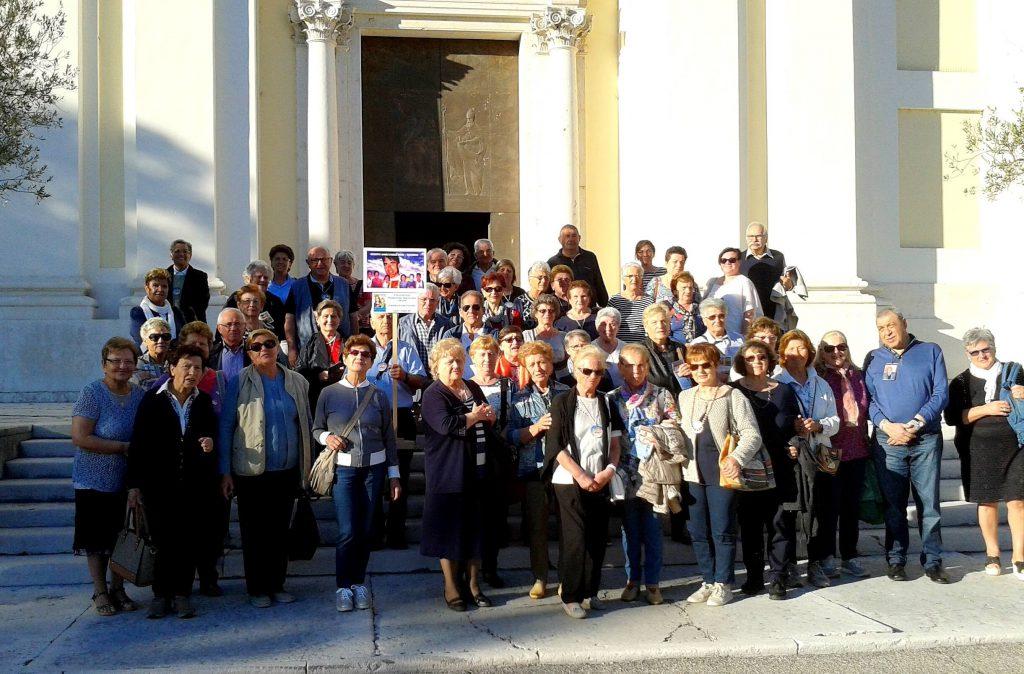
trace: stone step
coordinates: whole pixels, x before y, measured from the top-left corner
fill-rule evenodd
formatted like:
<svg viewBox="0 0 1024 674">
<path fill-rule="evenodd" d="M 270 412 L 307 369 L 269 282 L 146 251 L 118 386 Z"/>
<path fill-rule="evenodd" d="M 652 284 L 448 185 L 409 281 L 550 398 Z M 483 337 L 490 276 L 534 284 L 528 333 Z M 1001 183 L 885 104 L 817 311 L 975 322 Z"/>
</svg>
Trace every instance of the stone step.
<svg viewBox="0 0 1024 674">
<path fill-rule="evenodd" d="M 0 503 L 64 502 L 74 502 L 74 488 L 71 480 L 66 478 L 46 478 L 44 479 L 22 479 L 0 480 Z"/>
<path fill-rule="evenodd" d="M 43 439 L 31 439 L 20 442 L 19 457 L 30 458 L 74 457 L 76 449 L 70 439 Z"/>
<path fill-rule="evenodd" d="M 4 464 L 4 479 L 66 478 L 71 478 L 74 459 L 69 457 L 48 457 L 44 458 L 19 458 L 11 460 Z"/>
<path fill-rule="evenodd" d="M 961 463 L 959 458 L 953 459 L 946 459 L 944 458 L 940 465 L 940 478 L 961 480 Z"/>
<path fill-rule="evenodd" d="M 49 423 L 33 424 L 32 429 L 32 438 L 53 439 L 63 438 L 70 439 L 71 435 L 71 423 L 66 423 L 51 422 Z"/>
<path fill-rule="evenodd" d="M 980 529 L 976 525 L 942 526 L 942 543 L 944 551 L 949 552 L 972 553 L 985 552 L 985 546 Z M 876 529 L 862 530 L 860 536 L 860 551 L 864 554 L 877 554 L 884 551 L 885 529 Z M 912 562 L 916 562 L 917 556 L 921 549 L 921 541 L 915 525 L 910 528 L 909 545 L 909 554 Z M 1000 549 L 1004 551 L 1012 550 L 1012 544 L 1009 528 L 1004 525 L 999 527 L 998 534 Z M 877 549 L 867 547 L 869 541 L 876 545 Z"/>
<path fill-rule="evenodd" d="M 20 503 L 0 504 L 0 528 L 43 527 L 69 527 L 74 525 L 75 503 L 65 502 L 63 503 Z"/>
<path fill-rule="evenodd" d="M 74 533 L 74 527 L 58 527 L 44 526 L 40 527 L 8 528 L 0 529 L 0 555 L 27 555 L 57 553 L 71 551 Z"/>
<path fill-rule="evenodd" d="M 978 526 L 977 511 L 977 504 L 965 501 L 947 501 L 940 504 L 943 528 L 959 526 Z M 1004 526 L 1007 522 L 1007 511 L 1005 503 L 1000 503 L 999 508 L 999 522 Z M 916 528 L 916 506 L 910 505 L 908 509 L 908 521 Z"/>
</svg>

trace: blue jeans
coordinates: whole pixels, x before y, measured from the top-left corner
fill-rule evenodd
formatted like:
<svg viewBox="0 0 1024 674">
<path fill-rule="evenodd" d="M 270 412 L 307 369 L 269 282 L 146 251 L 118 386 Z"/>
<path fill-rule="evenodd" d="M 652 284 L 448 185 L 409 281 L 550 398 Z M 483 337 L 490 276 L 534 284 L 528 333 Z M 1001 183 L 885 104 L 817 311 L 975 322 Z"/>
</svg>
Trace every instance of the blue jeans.
<svg viewBox="0 0 1024 674">
<path fill-rule="evenodd" d="M 336 584 L 339 589 L 363 584 L 370 553 L 375 507 L 381 496 L 381 491 L 387 475 L 387 465 L 383 463 L 374 466 L 361 468 L 342 466 L 336 467 L 336 482 L 333 489 L 333 497 L 339 531 L 336 546 Z"/>
<path fill-rule="evenodd" d="M 917 509 L 919 530 L 922 542 L 921 562 L 925 569 L 941 567 L 942 555 L 940 501 L 940 473 L 942 454 L 942 434 L 922 434 L 909 446 L 892 446 L 888 444 L 888 435 L 878 430 L 871 444 L 880 487 L 885 500 L 886 546 L 887 562 L 892 565 L 906 565 L 909 542 L 909 529 L 907 519 L 907 504 L 911 489 Z"/>
<path fill-rule="evenodd" d="M 692 482 L 688 483 L 690 494 L 693 502 L 689 507 L 689 528 L 692 540 L 692 546 L 704 583 L 733 583 L 735 579 L 734 570 L 736 547 L 736 508 L 735 491 L 717 486 L 717 479 L 715 484 L 702 485 Z"/>
<path fill-rule="evenodd" d="M 622 519 L 622 543 L 625 556 L 625 569 L 627 580 L 635 584 L 658 585 L 660 580 L 660 573 L 662 565 L 662 528 L 661 523 L 651 504 L 640 498 L 631 498 L 624 501 L 624 507 Z M 641 567 L 641 557 L 644 561 Z"/>
</svg>

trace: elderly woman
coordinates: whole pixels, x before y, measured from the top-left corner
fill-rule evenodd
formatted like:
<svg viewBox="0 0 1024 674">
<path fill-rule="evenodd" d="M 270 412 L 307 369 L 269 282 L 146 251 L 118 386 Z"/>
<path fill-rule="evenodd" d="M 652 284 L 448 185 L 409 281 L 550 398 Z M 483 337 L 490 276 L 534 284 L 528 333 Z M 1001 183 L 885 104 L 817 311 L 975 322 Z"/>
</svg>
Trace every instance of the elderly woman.
<svg viewBox="0 0 1024 674">
<path fill-rule="evenodd" d="M 455 268 L 461 272 L 461 283 L 457 290 L 460 294 L 468 290 L 474 289 L 473 281 L 471 270 L 474 263 L 474 258 L 470 254 L 468 247 L 461 243 L 457 242 L 449 242 L 442 247 L 448 251 L 448 265 Z"/>
<path fill-rule="evenodd" d="M 170 275 L 164 268 L 154 268 L 145 275 L 144 286 L 146 296 L 140 301 L 139 306 L 130 308 L 130 326 L 129 333 L 136 341 L 136 345 L 141 345 L 141 341 L 137 340 L 135 336 L 141 335 L 140 331 L 144 323 L 150 319 L 157 318 L 163 319 L 167 323 L 172 339 L 176 339 L 179 330 L 186 322 L 184 316 L 180 310 L 172 305 L 168 297 L 171 283 Z"/>
<path fill-rule="evenodd" d="M 700 299 L 695 280 L 692 275 L 684 271 L 672 279 L 669 286 L 672 292 L 672 297 L 668 303 L 671 312 L 670 321 L 670 327 L 672 339 L 680 344 L 687 344 L 706 331 L 706 327 L 700 315 L 699 307 Z"/>
<path fill-rule="evenodd" d="M 524 331 L 524 338 L 527 342 L 542 341 L 551 346 L 556 370 L 556 376 L 560 377 L 567 373 L 566 366 L 567 358 L 564 346 L 564 334 L 554 326 L 560 314 L 560 305 L 558 300 L 555 296 L 548 294 L 543 294 L 536 299 L 533 309 L 533 316 L 535 323 L 535 327 Z"/>
<path fill-rule="evenodd" d="M 497 271 L 493 270 L 484 274 L 481 280 L 481 289 L 484 299 L 484 317 L 485 329 L 489 334 L 496 335 L 504 328 L 513 325 L 521 326 L 522 322 L 522 317 L 513 303 L 505 300 L 504 296 L 506 289 L 505 276 Z"/>
<path fill-rule="evenodd" d="M 455 324 L 459 319 L 459 294 L 458 290 L 462 281 L 462 274 L 458 269 L 448 266 L 443 269 L 437 274 L 439 294 L 437 313 L 449 319 Z"/>
<path fill-rule="evenodd" d="M 661 303 L 651 305 L 645 310 L 643 317 L 646 337 L 642 345 L 649 353 L 648 375 L 652 384 L 661 388 L 667 389 L 674 398 L 682 389 L 685 383 L 686 388 L 690 387 L 689 377 L 690 373 L 685 363 L 685 346 L 671 339 L 669 310 Z"/>
<path fill-rule="evenodd" d="M 445 250 L 441 248 L 433 248 L 428 250 L 426 255 L 427 281 L 436 284 L 438 283 L 440 272 L 448 265 L 447 260 L 447 254 Z"/>
<path fill-rule="evenodd" d="M 605 307 L 597 311 L 595 322 L 595 326 L 598 332 L 598 336 L 593 342 L 594 346 L 600 348 L 607 356 L 606 360 L 609 366 L 609 374 L 615 386 L 620 386 L 622 382 L 616 366 L 618 362 L 619 353 L 623 344 L 617 337 L 621 320 L 621 315 L 618 310 L 612 307 Z"/>
<path fill-rule="evenodd" d="M 747 341 L 741 348 L 735 361 L 735 368 L 740 378 L 730 383 L 750 401 L 763 443 L 772 461 L 776 483 L 775 489 L 739 493 L 737 509 L 746 579 L 741 589 L 747 595 L 757 595 L 764 590 L 765 551 L 768 551 L 769 577 L 769 598 L 777 601 L 785 598 L 788 585 L 797 580 L 788 576 L 795 571 L 796 555 L 796 511 L 787 506 L 797 502 L 795 474 L 795 452 L 790 441 L 794 434 L 794 422 L 800 412 L 796 397 L 791 387 L 781 384 L 769 376 L 777 366 L 777 357 L 773 349 L 763 342 Z"/>
<path fill-rule="evenodd" d="M 654 244 L 649 240 L 644 239 L 637 242 L 635 249 L 635 259 L 640 263 L 643 273 L 643 288 L 647 288 L 655 278 L 665 275 L 668 272 L 666 268 L 655 265 L 653 261 L 656 251 Z"/>
<path fill-rule="evenodd" d="M 764 314 L 756 288 L 751 280 L 740 273 L 741 254 L 738 248 L 724 248 L 719 255 L 719 265 L 723 273 L 722 276 L 709 279 L 704 294 L 705 298 L 717 298 L 723 300 L 728 307 L 728 331 L 744 335 L 751 321 Z"/>
<path fill-rule="evenodd" d="M 783 333 L 782 328 L 772 319 L 765 317 L 761 317 L 754 320 L 751 324 L 745 336 L 747 341 L 753 340 L 762 342 L 768 345 L 774 352 L 778 353 L 778 343 Z"/>
<path fill-rule="evenodd" d="M 126 499 L 125 486 L 126 456 L 133 430 L 136 412 L 146 390 L 130 382 L 138 352 L 133 342 L 123 337 L 113 337 L 105 343 L 101 352 L 102 378 L 92 381 L 83 388 L 72 410 L 71 437 L 75 447 L 72 475 L 75 498 L 74 532 L 73 549 L 75 555 L 86 555 L 93 587 L 92 600 L 97 613 L 107 618 L 121 611 L 134 611 L 138 607 L 125 592 L 122 578 L 112 573 L 108 586 L 107 571 L 110 556 L 124 520 Z"/>
<path fill-rule="evenodd" d="M 566 354 L 568 358 L 566 365 L 565 373 L 557 378 L 559 382 L 571 388 L 577 383 L 574 375 L 575 361 L 580 352 L 592 342 L 589 336 L 584 330 L 573 330 L 565 336 L 564 342 Z M 610 375 L 612 370 L 616 371 L 616 379 L 620 380 L 621 386 L 621 375 L 617 373 L 617 368 L 608 368 L 598 385 L 598 392 L 607 393 L 616 388 L 616 383 Z"/>
<path fill-rule="evenodd" d="M 148 390 L 155 382 L 168 372 L 167 357 L 171 350 L 172 335 L 168 323 L 160 318 L 152 318 L 147 320 L 140 328 L 139 332 L 144 352 L 138 359 L 134 373 L 131 378 L 132 383 Z"/>
<path fill-rule="evenodd" d="M 342 360 L 344 339 L 339 332 L 343 309 L 336 301 L 328 299 L 317 305 L 315 312 L 318 333 L 302 345 L 296 369 L 308 381 L 309 387 L 308 395 L 311 407 L 315 410 L 321 391 L 326 387 L 342 378 L 344 364 Z"/>
<path fill-rule="evenodd" d="M 531 342 L 519 351 L 521 367 L 528 374 L 528 382 L 513 398 L 506 433 L 507 441 L 518 448 L 516 471 L 517 483 L 522 502 L 523 528 L 530 552 L 530 566 L 535 580 L 528 595 L 535 600 L 546 597 L 549 561 L 548 548 L 548 530 L 549 508 L 546 484 L 540 478 L 540 470 L 544 463 L 546 434 L 551 425 L 550 406 L 557 395 L 568 391 L 570 387 L 553 380 L 553 355 L 549 345 L 543 342 Z"/>
<path fill-rule="evenodd" d="M 672 392 L 653 383 L 648 377 L 651 358 L 648 350 L 641 345 L 629 344 L 622 348 L 618 367 L 625 383 L 610 394 L 609 401 L 615 408 L 625 427 L 621 440 L 621 469 L 630 479 L 625 482 L 639 486 L 642 482 L 639 465 L 651 457 L 654 446 L 651 441 L 650 427 L 660 425 L 662 432 L 674 435 L 677 445 L 681 441 L 675 397 Z M 651 503 L 638 496 L 634 490 L 627 486 L 622 521 L 622 544 L 626 560 L 625 567 L 627 581 L 621 595 L 623 601 L 630 602 L 638 599 L 641 583 L 646 585 L 646 600 L 654 606 L 664 601 L 659 587 L 662 562 L 662 524 Z"/>
<path fill-rule="evenodd" d="M 237 496 L 246 585 L 251 605 L 267 609 L 273 602 L 290 603 L 296 599 L 283 588 L 288 564 L 288 527 L 298 488 L 305 487 L 311 464 L 311 423 L 307 381 L 298 373 L 279 365 L 279 341 L 270 330 L 257 330 L 250 334 L 246 345 L 252 363 L 228 382 L 219 426 L 218 452 L 224 497 Z"/>
<path fill-rule="evenodd" d="M 686 359 L 696 386 L 681 392 L 679 396 L 680 425 L 688 440 L 688 456 L 683 465 L 683 476 L 688 484 L 691 501 L 689 508 L 689 526 L 693 548 L 702 577 L 702 585 L 686 599 L 690 603 L 706 603 L 710 606 L 721 606 L 732 600 L 732 586 L 734 582 L 736 491 L 720 486 L 721 476 L 734 480 L 739 477 L 741 467 L 753 458 L 761 445 L 762 441 L 751 405 L 742 393 L 722 383 L 718 375 L 720 353 L 710 344 L 695 344 L 687 349 Z M 728 457 L 720 461 L 721 451 L 728 433 L 738 434 L 738 443 Z"/>
<path fill-rule="evenodd" d="M 705 332 L 689 342 L 689 345 L 705 343 L 714 346 L 720 352 L 718 379 L 724 382 L 729 380 L 733 360 L 744 341 L 742 335 L 727 329 L 728 319 L 728 308 L 726 303 L 721 299 L 710 297 L 700 302 L 700 312 L 702 321 L 708 326 Z"/>
<path fill-rule="evenodd" d="M 495 368 L 495 373 L 499 376 L 508 378 L 519 386 L 525 383 L 525 373 L 520 367 L 518 354 L 525 341 L 522 329 L 517 326 L 508 326 L 500 331 L 497 336 L 497 343 L 501 353 Z"/>
<path fill-rule="evenodd" d="M 665 271 L 662 275 L 651 278 L 645 285 L 645 292 L 650 295 L 655 302 L 661 302 L 671 307 L 676 298 L 676 294 L 673 288 L 673 280 L 678 276 L 684 273 L 687 256 L 685 249 L 679 246 L 670 246 L 665 252 Z"/>
<path fill-rule="evenodd" d="M 1017 579 L 1024 580 L 1024 452 L 1021 448 L 1019 425 L 1020 400 L 1024 400 L 1024 374 L 1017 363 L 998 361 L 996 354 L 996 341 L 992 332 L 983 328 L 972 328 L 965 333 L 962 341 L 970 362 L 969 367 L 949 383 L 949 402 L 945 412 L 946 423 L 956 428 L 955 445 L 961 461 L 961 471 L 966 499 L 978 504 L 978 519 L 986 549 L 985 574 L 994 576 L 1002 573 L 998 532 L 998 503 L 1006 501 L 1012 542 L 1012 572 Z"/>
<path fill-rule="evenodd" d="M 597 338 L 598 334 L 595 323 L 596 318 L 591 306 L 592 294 L 589 284 L 585 281 L 573 281 L 570 285 L 568 290 L 569 310 L 555 323 L 555 327 L 566 333 L 572 330 L 581 329 L 587 332 L 592 340 Z"/>
<path fill-rule="evenodd" d="M 574 281 L 574 277 L 572 269 L 565 265 L 557 265 L 552 268 L 551 275 L 552 294 L 556 296 L 559 302 L 561 313 L 565 313 L 569 309 L 570 305 L 568 293 L 571 285 Z"/>
<path fill-rule="evenodd" d="M 523 288 L 515 285 L 517 278 L 517 273 L 515 263 L 510 259 L 505 258 L 497 260 L 496 270 L 505 277 L 505 297 L 506 301 L 513 301 L 526 292 Z"/>
<path fill-rule="evenodd" d="M 563 609 L 571 618 L 586 618 L 586 610 L 600 610 L 604 607 L 598 596 L 606 544 L 609 518 L 608 486 L 619 462 L 622 422 L 617 413 L 609 409 L 605 396 L 600 394 L 597 387 L 607 367 L 605 354 L 594 346 L 583 348 L 577 357 L 574 372 L 577 386 L 553 399 L 550 409 L 551 419 L 545 442 L 545 455 L 542 478 L 551 480 L 560 512 L 560 548 L 559 571 Z"/>
<path fill-rule="evenodd" d="M 638 262 L 628 262 L 622 267 L 623 285 L 623 290 L 609 299 L 609 306 L 618 310 L 620 314 L 619 338 L 626 343 L 640 343 L 644 340 L 643 319 L 643 311 L 653 303 L 653 299 L 643 293 L 643 268 Z"/>
<path fill-rule="evenodd" d="M 285 316 L 284 301 L 269 289 L 273 272 L 269 264 L 261 260 L 253 260 L 247 266 L 242 276 L 244 286 L 255 285 L 264 293 L 264 309 L 259 317 L 264 326 L 274 331 L 279 338 L 283 340 L 285 336 L 284 326 Z M 238 292 L 231 294 L 225 303 L 225 307 L 234 308 L 239 306 L 237 299 Z"/>
<path fill-rule="evenodd" d="M 831 448 L 831 438 L 838 432 L 840 423 L 836 407 L 836 399 L 829 384 L 820 377 L 812 366 L 816 351 L 808 336 L 800 330 L 792 330 L 783 335 L 779 343 L 779 354 L 783 370 L 778 376 L 778 381 L 791 387 L 796 395 L 801 412 L 794 422 L 794 432 L 806 441 L 807 446 L 816 457 L 820 448 Z M 835 530 L 828 531 L 828 523 L 835 521 L 832 515 L 833 491 L 835 487 L 835 475 L 820 469 L 821 462 L 817 461 L 819 467 L 813 475 L 813 498 L 814 510 L 810 515 L 817 523 L 813 535 L 808 535 L 808 581 L 817 588 L 830 586 L 829 574 L 835 573 L 829 562 L 835 546 Z"/>
<path fill-rule="evenodd" d="M 248 334 L 257 329 L 273 329 L 263 321 L 263 313 L 266 297 L 265 293 L 256 285 L 245 285 L 231 295 L 244 317 L 243 333 Z"/>
<path fill-rule="evenodd" d="M 206 550 L 196 534 L 207 527 L 206 520 L 212 516 L 211 505 L 223 500 L 213 440 L 217 432 L 217 420 L 211 398 L 197 388 L 204 369 L 202 350 L 193 346 L 179 346 L 169 358 L 171 377 L 158 388 L 150 390 L 140 403 L 128 455 L 128 503 L 133 509 L 143 505 L 148 529 L 159 552 L 154 570 L 153 597 L 147 617 L 154 619 L 162 618 L 173 609 L 178 618 L 187 619 L 196 616 L 190 600 L 194 576 Z"/>
<path fill-rule="evenodd" d="M 398 500 L 401 490 L 396 440 L 391 418 L 391 407 L 386 396 L 368 380 L 377 345 L 366 335 L 354 335 L 346 340 L 344 347 L 345 375 L 339 382 L 324 389 L 316 406 L 313 434 L 321 445 L 336 451 L 335 485 L 332 494 L 339 530 L 336 546 L 336 609 L 340 612 L 369 608 L 372 600 L 364 581 L 371 548 L 371 536 L 376 508 L 388 478 L 392 499 Z M 354 416 L 355 424 L 349 427 Z"/>
<path fill-rule="evenodd" d="M 551 292 L 551 269 L 547 263 L 538 261 L 532 264 L 528 270 L 528 285 L 527 292 L 519 297 L 515 301 L 517 307 L 523 317 L 523 329 L 534 327 L 533 310 L 534 303 L 540 296 Z"/>
<path fill-rule="evenodd" d="M 446 338 L 437 343 L 431 351 L 429 362 L 434 381 L 423 393 L 422 414 L 425 426 L 424 467 L 426 482 L 422 524 L 421 554 L 439 558 L 444 579 L 444 600 L 452 611 L 466 611 L 467 598 L 479 607 L 491 606 L 491 601 L 481 592 L 479 584 L 484 501 L 494 495 L 485 492 L 489 427 L 495 423 L 497 414 L 476 382 L 463 380 L 466 354 L 458 339 Z M 464 572 L 469 588 L 462 583 Z"/>
</svg>

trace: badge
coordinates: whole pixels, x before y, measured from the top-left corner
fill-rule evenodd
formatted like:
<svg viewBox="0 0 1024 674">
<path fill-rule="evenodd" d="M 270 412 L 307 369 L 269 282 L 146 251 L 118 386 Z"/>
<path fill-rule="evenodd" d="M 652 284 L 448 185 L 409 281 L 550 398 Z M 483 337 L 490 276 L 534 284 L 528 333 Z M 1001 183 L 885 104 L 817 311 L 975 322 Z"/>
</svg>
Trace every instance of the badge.
<svg viewBox="0 0 1024 674">
<path fill-rule="evenodd" d="M 896 378 L 899 366 L 899 362 L 891 362 L 884 365 L 883 372 L 883 381 L 894 381 Z"/>
<path fill-rule="evenodd" d="M 596 425 L 591 428 L 591 432 L 595 438 L 599 439 L 603 438 L 604 433 L 604 429 Z"/>
<path fill-rule="evenodd" d="M 695 434 L 699 434 L 703 432 L 705 425 L 704 420 L 695 421 L 691 422 L 691 426 Z"/>
</svg>

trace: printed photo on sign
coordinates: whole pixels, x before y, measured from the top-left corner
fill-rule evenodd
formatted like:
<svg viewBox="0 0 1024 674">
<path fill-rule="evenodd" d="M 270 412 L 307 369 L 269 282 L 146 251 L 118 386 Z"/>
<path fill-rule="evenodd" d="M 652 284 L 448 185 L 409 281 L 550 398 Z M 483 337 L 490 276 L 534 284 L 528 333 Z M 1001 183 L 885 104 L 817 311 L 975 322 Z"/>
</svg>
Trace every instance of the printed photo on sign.
<svg viewBox="0 0 1024 674">
<path fill-rule="evenodd" d="M 422 290 L 427 277 L 424 249 L 398 248 L 380 248 L 364 248 L 364 287 L 368 292 L 381 293 Z"/>
</svg>

